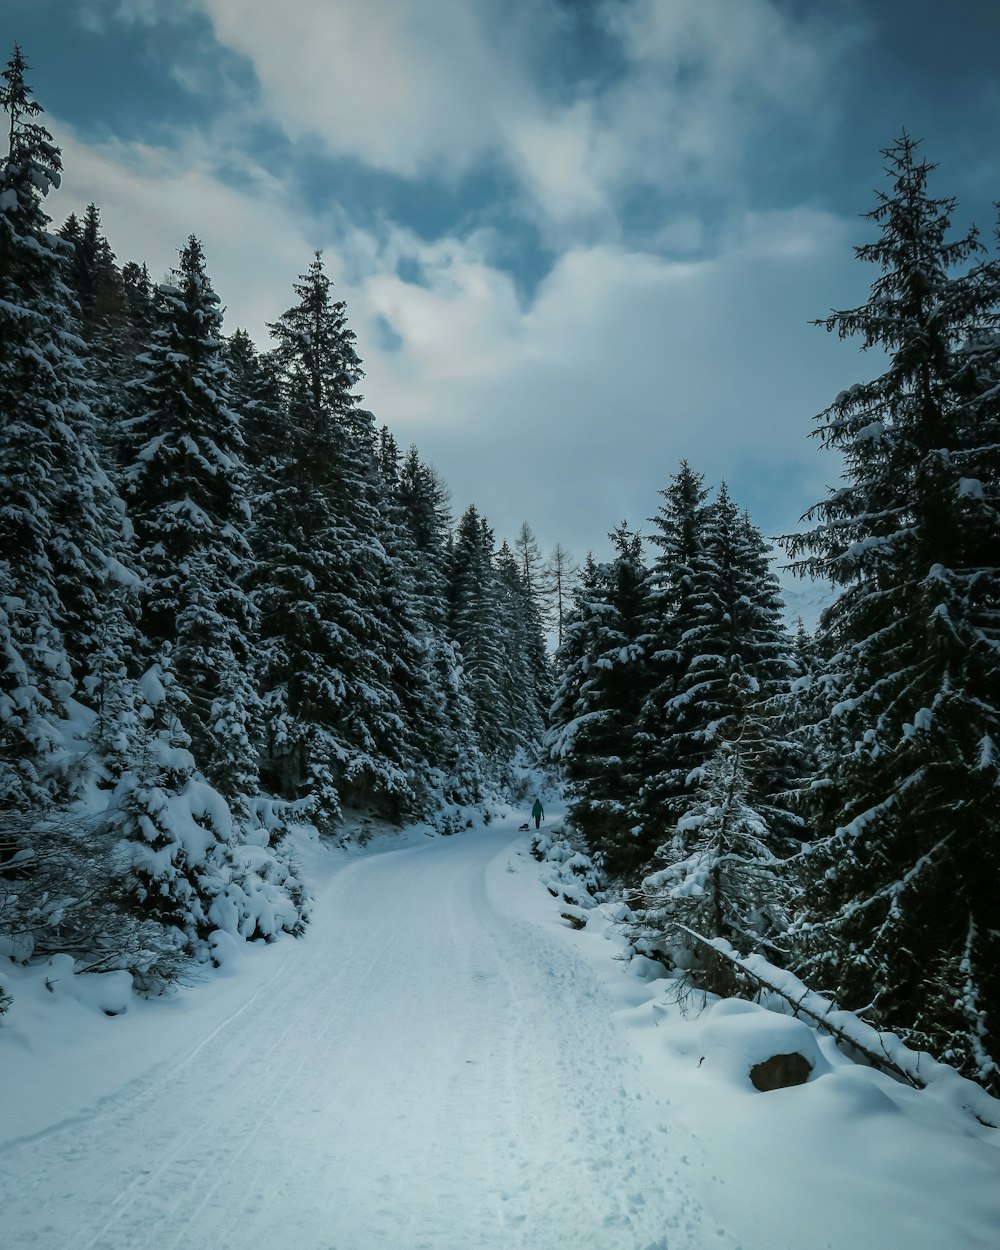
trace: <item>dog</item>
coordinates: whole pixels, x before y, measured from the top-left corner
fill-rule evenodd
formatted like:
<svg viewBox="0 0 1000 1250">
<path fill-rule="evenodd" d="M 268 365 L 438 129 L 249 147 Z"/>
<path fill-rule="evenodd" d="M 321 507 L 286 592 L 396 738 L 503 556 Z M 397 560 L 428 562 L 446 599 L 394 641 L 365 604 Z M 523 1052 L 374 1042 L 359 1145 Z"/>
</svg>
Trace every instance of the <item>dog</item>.
<svg viewBox="0 0 1000 1250">
<path fill-rule="evenodd" d="M 530 827 L 529 823 L 525 822 L 518 827 L 518 831 L 521 832 L 529 831 Z"/>
</svg>

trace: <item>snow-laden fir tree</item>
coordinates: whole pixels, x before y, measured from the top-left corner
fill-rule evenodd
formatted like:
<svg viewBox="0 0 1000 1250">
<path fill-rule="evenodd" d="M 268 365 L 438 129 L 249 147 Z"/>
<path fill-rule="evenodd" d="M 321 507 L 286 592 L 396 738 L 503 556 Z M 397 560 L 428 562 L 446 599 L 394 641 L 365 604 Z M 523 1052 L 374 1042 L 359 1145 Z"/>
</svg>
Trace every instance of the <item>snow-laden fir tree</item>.
<svg viewBox="0 0 1000 1250">
<path fill-rule="evenodd" d="M 609 874 L 626 877 L 640 865 L 634 826 L 634 795 L 639 782 L 634 732 L 645 687 L 646 643 L 645 631 L 648 619 L 648 574 L 643 562 L 640 537 L 623 523 L 609 535 L 616 556 L 611 562 L 599 566 L 589 559 L 567 623 L 565 641 L 556 659 L 563 672 L 551 713 L 549 756 L 562 765 L 570 797 L 568 812 L 573 824 L 581 831 L 591 854 L 600 855 Z"/>
<path fill-rule="evenodd" d="M 790 644 L 781 621 L 781 603 L 762 537 L 745 515 L 741 515 L 723 483 L 715 500 L 708 503 L 701 479 L 685 462 L 664 492 L 653 541 L 661 548 L 651 574 L 650 649 L 651 679 L 641 712 L 639 737 L 643 782 L 639 798 L 640 842 L 647 852 L 673 837 L 675 824 L 685 813 L 706 766 L 720 744 L 746 735 L 751 712 L 756 726 L 758 799 L 782 785 L 781 747 L 763 742 L 778 732 L 765 729 L 763 710 L 785 693 L 790 675 Z M 780 818 L 787 831 L 793 823 L 785 812 Z M 773 776 L 769 778 L 764 755 L 773 762 Z"/>
<path fill-rule="evenodd" d="M 401 728 L 399 698 L 393 688 L 393 661 L 388 652 L 387 622 L 392 609 L 381 595 L 390 560 L 380 539 L 380 499 L 372 415 L 361 408 L 356 388 L 363 374 L 343 301 L 335 300 L 319 254 L 294 288 L 299 300 L 271 326 L 284 409 L 287 454 L 262 505 L 255 533 L 258 560 L 254 595 L 261 612 L 263 689 L 267 725 L 265 765 L 272 784 L 286 797 L 307 799 L 321 828 L 334 828 L 340 817 L 342 801 L 396 811 L 413 801 Z"/>
<path fill-rule="evenodd" d="M 753 781 L 749 797 L 768 822 L 772 851 L 783 854 L 797 848 L 801 835 L 801 820 L 791 814 L 782 795 L 792 782 L 797 758 L 784 725 L 785 706 L 793 673 L 793 645 L 784 624 L 782 601 L 766 542 L 745 511 L 741 515 L 723 483 L 707 514 L 704 552 L 707 566 L 714 575 L 706 580 L 702 596 L 694 605 L 692 632 L 700 652 L 681 687 L 694 691 L 705 718 L 704 739 L 711 759 L 719 744 L 740 742 L 740 764 Z"/>
<path fill-rule="evenodd" d="M 798 822 L 775 795 L 788 784 L 787 745 L 780 717 L 791 674 L 790 643 L 781 620 L 781 606 L 762 537 L 745 514 L 741 515 L 723 484 L 713 502 L 705 507 L 685 594 L 685 620 L 674 627 L 680 664 L 673 671 L 673 692 L 663 707 L 663 755 L 681 760 L 688 772 L 673 786 L 673 810 L 680 809 L 653 858 L 653 871 L 643 879 L 632 933 L 637 944 L 690 973 L 695 983 L 722 992 L 726 987 L 719 978 L 724 969 L 689 932 L 730 941 L 745 951 L 775 952 L 774 943 L 784 925 L 787 874 L 780 872 L 782 857 L 797 846 Z M 685 465 L 679 479 L 690 487 L 694 482 Z"/>
<path fill-rule="evenodd" d="M 574 564 L 569 553 L 561 544 L 557 543 L 542 570 L 543 601 L 546 605 L 545 619 L 555 634 L 556 649 L 563 645 L 566 616 L 570 606 L 573 582 L 580 570 Z"/>
<path fill-rule="evenodd" d="M 126 965 L 146 983 L 160 984 L 179 951 L 203 961 L 218 959 L 219 932 L 248 940 L 271 940 L 280 932 L 300 933 L 308 916 L 308 896 L 283 843 L 284 826 L 264 800 L 253 801 L 255 821 L 248 832 L 244 804 L 230 804 L 199 772 L 185 724 L 190 721 L 190 701 L 173 672 L 171 645 L 164 643 L 159 658 L 140 679 L 132 768 L 119 779 L 110 813 L 121 839 L 116 860 L 116 890 L 143 922 L 159 926 L 148 938 L 144 961 L 131 956 Z"/>
<path fill-rule="evenodd" d="M 677 697 L 692 661 L 697 655 L 690 632 L 704 564 L 703 553 L 708 493 L 701 476 L 685 460 L 660 493 L 663 501 L 651 522 L 654 527 L 649 540 L 657 552 L 649 573 L 647 672 L 636 730 L 636 752 L 640 758 L 636 821 L 637 862 L 648 862 L 682 812 L 691 789 L 690 773 L 704 761 L 699 742 L 694 737 L 699 723 L 697 706 Z"/>
<path fill-rule="evenodd" d="M 725 996 L 734 990 L 728 964 L 713 957 L 703 939 L 722 938 L 743 954 L 760 953 L 779 963 L 784 956 L 776 943 L 787 926 L 787 893 L 782 860 L 774 853 L 775 840 L 768 817 L 756 804 L 753 753 L 740 741 L 723 741 L 704 767 L 694 801 L 677 823 L 674 838 L 658 850 L 654 871 L 645 877 L 638 892 L 631 896 L 631 918 L 628 925 L 629 940 L 636 949 L 686 973 L 690 984 Z"/>
<path fill-rule="evenodd" d="M 575 723 L 585 709 L 588 680 L 594 659 L 600 652 L 605 606 L 601 587 L 603 568 L 595 559 L 592 551 L 588 553 L 578 578 L 570 593 L 563 638 L 554 656 L 554 665 L 558 678 L 552 704 L 548 715 L 549 727 L 546 739 L 547 756 L 555 766 L 560 767 L 562 759 L 570 751 Z"/>
<path fill-rule="evenodd" d="M 497 552 L 494 561 L 497 580 L 498 610 L 504 629 L 506 665 L 502 680 L 504 702 L 510 708 L 520 739 L 520 745 L 534 758 L 542 739 L 545 712 L 552 698 L 540 607 L 523 564 L 504 541 Z"/>
<path fill-rule="evenodd" d="M 830 315 L 825 326 L 888 355 L 885 372 L 840 394 L 818 419 L 820 440 L 844 457 L 844 484 L 806 514 L 813 528 L 784 540 L 800 572 L 833 580 L 841 594 L 823 618 L 820 634 L 824 714 L 813 730 L 823 757 L 821 774 L 806 793 L 819 837 L 801 858 L 808 897 L 798 929 L 800 973 L 837 996 L 840 1003 L 955 1062 L 993 1089 L 1000 1088 L 1000 828 L 997 799 L 1000 782 L 1000 479 L 995 328 L 1000 287 L 996 263 L 984 264 L 976 232 L 949 239 L 954 202 L 928 194 L 929 167 L 906 134 L 883 154 L 891 184 L 869 216 L 879 235 L 856 253 L 879 270 L 866 305 Z"/>
<path fill-rule="evenodd" d="M 416 447 L 410 446 L 400 465 L 395 491 L 407 538 L 401 546 L 401 558 L 408 567 L 427 649 L 427 661 L 433 673 L 431 684 L 433 707 L 423 712 L 430 756 L 442 773 L 442 797 L 460 804 L 476 802 L 481 798 L 484 778 L 474 726 L 474 709 L 463 679 L 459 650 L 449 631 L 449 594 L 450 548 L 452 520 L 446 489 L 434 470 L 422 462 Z"/>
<path fill-rule="evenodd" d="M 473 707 L 473 722 L 480 751 L 491 761 L 507 760 L 524 739 L 525 727 L 521 726 L 509 699 L 507 658 L 505 650 L 505 623 L 501 610 L 500 590 L 494 562 L 494 534 L 474 505 L 470 505 L 459 520 L 452 547 L 449 583 L 449 630 L 460 650 L 463 682 Z"/>
<path fill-rule="evenodd" d="M 410 794 L 393 815 L 427 813 L 449 790 L 448 771 L 453 765 L 453 730 L 448 718 L 448 698 L 437 662 L 439 651 L 429 613 L 430 605 L 421 592 L 420 562 L 402 493 L 402 465 L 397 443 L 385 426 L 379 432 L 377 460 L 381 490 L 378 537 L 388 557 L 381 583 L 380 609 L 383 616 L 383 644 L 389 657 L 391 685 L 399 706 L 398 750 L 410 776 Z"/>
<path fill-rule="evenodd" d="M 98 207 L 90 203 L 81 222 L 73 213 L 58 232 L 70 249 L 66 276 L 80 308 L 82 338 L 86 344 L 85 365 L 92 388 L 97 442 L 105 468 L 116 478 L 126 462 L 122 440 L 122 424 L 130 414 L 129 385 L 145 370 L 137 359 L 147 346 L 154 327 L 153 289 L 145 268 L 130 263 L 119 271 L 112 248 L 104 234 Z"/>
<path fill-rule="evenodd" d="M 109 332 L 122 329 L 127 306 L 121 279 L 110 244 L 104 234 L 98 207 L 92 202 L 85 211 L 82 222 L 72 213 L 59 230 L 59 235 L 71 248 L 66 269 L 67 282 L 75 294 L 80 314 L 82 335 L 88 343 L 107 338 Z"/>
<path fill-rule="evenodd" d="M 61 156 L 49 133 L 37 119 L 41 111 L 25 81 L 25 61 L 17 48 L 1 79 L 0 106 L 9 118 L 9 147 L 0 164 L 0 626 L 0 802 L 40 801 L 53 783 L 49 759 L 58 739 L 54 723 L 65 715 L 71 693 L 87 697 L 83 683 L 97 665 L 105 603 L 115 595 L 114 570 L 119 568 L 125 534 L 115 493 L 95 455 L 93 426 L 72 294 L 63 280 L 68 248 L 50 232 L 41 200 L 60 180 Z"/>
<path fill-rule="evenodd" d="M 223 354 L 229 375 L 229 391 L 230 405 L 239 417 L 244 440 L 244 461 L 250 473 L 251 510 L 256 525 L 258 502 L 266 502 L 276 476 L 289 455 L 282 409 L 281 387 L 276 364 L 272 354 L 258 351 L 248 333 L 238 328 L 226 341 Z"/>
<path fill-rule="evenodd" d="M 252 557 L 246 534 L 250 518 L 240 421 L 229 405 L 229 377 L 222 351 L 220 302 L 207 276 L 201 244 L 192 236 L 184 247 L 171 281 L 159 287 L 158 325 L 141 361 L 147 371 L 132 388 L 132 412 L 124 430 L 132 453 L 126 476 L 126 491 L 143 573 L 142 621 L 147 663 L 158 662 L 165 643 L 171 643 L 176 680 L 186 699 L 184 722 L 198 766 L 229 802 L 241 804 L 257 791 L 257 696 L 253 684 L 256 613 L 242 586 Z"/>
<path fill-rule="evenodd" d="M 529 668 L 540 716 L 544 717 L 552 701 L 554 691 L 552 670 L 546 644 L 546 632 L 550 615 L 546 607 L 547 591 L 545 581 L 545 569 L 535 537 L 527 522 L 523 522 L 514 543 L 514 552 L 518 566 L 523 604 L 524 627 L 527 633 L 527 651 Z"/>
</svg>

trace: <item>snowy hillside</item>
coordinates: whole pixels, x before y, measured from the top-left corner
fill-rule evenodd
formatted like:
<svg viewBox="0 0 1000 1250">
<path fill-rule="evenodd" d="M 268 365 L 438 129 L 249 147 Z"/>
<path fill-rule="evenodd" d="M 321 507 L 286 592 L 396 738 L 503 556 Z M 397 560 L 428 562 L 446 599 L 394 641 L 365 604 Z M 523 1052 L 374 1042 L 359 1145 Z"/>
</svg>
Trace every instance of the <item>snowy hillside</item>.
<svg viewBox="0 0 1000 1250">
<path fill-rule="evenodd" d="M 852 1064 L 800 1022 L 729 1000 L 686 1020 L 670 1005 L 654 964 L 616 960 L 623 947 L 602 909 L 590 910 L 584 930 L 571 929 L 544 885 L 553 865 L 536 863 L 516 816 L 445 839 L 415 828 L 346 853 L 310 843 L 301 848 L 316 894 L 315 921 L 304 938 L 253 950 L 235 944 L 222 969 L 165 1002 L 149 1003 L 66 984 L 60 967 L 17 971 L 15 1003 L 0 1028 L 5 1093 L 0 1138 L 5 1245 L 61 1250 L 148 1248 L 351 1250 L 590 1247 L 605 1250 L 986 1250 L 1000 1237 L 1000 1135 L 944 1102 Z M 749 1065 L 773 1050 L 803 1052 L 815 1066 L 806 1085 L 759 1094 L 748 1082 Z"/>
</svg>

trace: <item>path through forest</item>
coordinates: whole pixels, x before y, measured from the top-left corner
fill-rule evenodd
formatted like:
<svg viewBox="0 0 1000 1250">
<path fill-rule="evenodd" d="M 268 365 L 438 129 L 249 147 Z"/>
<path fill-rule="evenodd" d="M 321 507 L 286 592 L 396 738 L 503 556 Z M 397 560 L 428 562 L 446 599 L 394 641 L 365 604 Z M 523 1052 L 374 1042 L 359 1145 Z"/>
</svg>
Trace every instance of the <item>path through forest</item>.
<svg viewBox="0 0 1000 1250">
<path fill-rule="evenodd" d="M 695 1250 L 736 1245 L 719 1228 L 687 1173 L 696 1145 L 649 1093 L 640 1057 L 613 1023 L 614 1003 L 556 918 L 510 823 L 357 860 L 333 877 L 317 903 L 315 923 L 306 941 L 292 943 L 271 978 L 217 1026 L 92 1110 L 0 1155 L 6 1197 L 2 1218 L 6 1245 L 74 1250 L 284 1250 L 505 1250 L 509 1247 Z"/>
</svg>

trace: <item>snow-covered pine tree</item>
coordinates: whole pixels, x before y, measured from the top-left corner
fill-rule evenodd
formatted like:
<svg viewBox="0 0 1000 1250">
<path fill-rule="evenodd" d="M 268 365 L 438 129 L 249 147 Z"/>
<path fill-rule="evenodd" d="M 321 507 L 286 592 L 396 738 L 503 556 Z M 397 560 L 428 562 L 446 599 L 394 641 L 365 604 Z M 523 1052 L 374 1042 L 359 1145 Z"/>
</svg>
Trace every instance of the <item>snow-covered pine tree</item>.
<svg viewBox="0 0 1000 1250">
<path fill-rule="evenodd" d="M 81 222 L 72 214 L 59 233 L 71 248 L 66 276 L 79 304 L 82 336 L 86 346 L 85 361 L 93 392 L 92 405 L 96 421 L 96 437 L 104 465 L 115 479 L 122 469 L 122 424 L 129 414 L 128 387 L 144 369 L 137 359 L 148 343 L 153 329 L 153 294 L 146 270 L 132 263 L 119 272 L 111 246 L 104 235 L 98 208 L 90 203 Z"/>
<path fill-rule="evenodd" d="M 880 234 L 856 253 L 880 270 L 866 305 L 827 317 L 825 327 L 887 353 L 889 366 L 879 377 L 845 390 L 818 418 L 821 442 L 843 454 L 845 484 L 806 514 L 814 528 L 783 540 L 801 573 L 829 578 L 842 589 L 820 627 L 826 714 L 819 724 L 824 770 L 808 791 L 819 837 L 802 857 L 808 897 L 798 931 L 800 973 L 852 1008 L 959 1065 L 994 1090 L 1000 1089 L 1000 951 L 1000 828 L 996 798 L 1000 775 L 1000 488 L 995 367 L 974 367 L 974 344 L 994 344 L 999 289 L 997 264 L 983 264 L 976 231 L 948 239 L 954 201 L 929 196 L 929 167 L 906 134 L 883 153 L 891 186 L 868 216 Z"/>
<path fill-rule="evenodd" d="M 529 670 L 539 715 L 543 720 L 552 701 L 554 690 L 552 668 L 546 644 L 547 614 L 544 566 L 535 536 L 527 522 L 523 522 L 515 540 L 514 551 L 519 572 Z"/>
<path fill-rule="evenodd" d="M 409 794 L 395 813 L 400 818 L 405 812 L 426 814 L 442 800 L 446 770 L 452 762 L 450 726 L 447 719 L 447 701 L 434 660 L 437 652 L 432 626 L 426 614 L 428 605 L 420 591 L 419 558 L 401 492 L 401 457 L 395 440 L 387 428 L 382 426 L 378 437 L 377 462 L 381 492 L 379 540 L 388 558 L 381 581 L 379 609 L 383 619 L 383 644 L 389 658 L 391 686 L 399 708 L 398 753 L 411 779 Z"/>
<path fill-rule="evenodd" d="M 505 623 L 502 619 L 498 581 L 493 561 L 494 539 L 493 531 L 474 505 L 470 505 L 459 520 L 453 543 L 450 573 L 450 632 L 460 648 L 463 682 L 472 702 L 475 730 L 480 751 L 493 762 L 507 761 L 523 739 L 523 729 L 509 701 L 506 678 Z"/>
<path fill-rule="evenodd" d="M 787 926 L 787 894 L 781 860 L 775 854 L 770 822 L 753 801 L 759 782 L 754 781 L 752 755 L 741 741 L 722 741 L 704 768 L 694 801 L 678 822 L 674 838 L 658 850 L 654 871 L 646 876 L 633 900 L 628 928 L 631 943 L 637 950 L 686 972 L 691 985 L 725 996 L 735 991 L 728 962 L 717 960 L 689 931 L 706 938 L 723 938 L 744 954 L 761 953 L 780 963 L 783 955 L 773 944 Z"/>
<path fill-rule="evenodd" d="M 262 619 L 263 689 L 267 714 L 266 768 L 273 783 L 285 797 L 308 797 L 321 828 L 333 829 L 340 818 L 342 801 L 394 811 L 412 801 L 386 634 L 387 609 L 380 590 L 390 561 L 380 539 L 379 495 L 372 415 L 361 408 L 355 388 L 363 375 L 344 301 L 334 301 L 319 253 L 294 288 L 299 300 L 271 326 L 283 398 L 289 452 L 262 507 L 256 534 L 258 562 L 254 593 Z"/>
<path fill-rule="evenodd" d="M 0 429 L 0 596 L 2 667 L 0 681 L 0 795 L 5 803 L 41 800 L 51 782 L 45 761 L 58 741 L 53 723 L 65 715 L 71 693 L 87 696 L 80 684 L 96 663 L 105 596 L 113 592 L 111 572 L 123 541 L 122 519 L 113 489 L 97 461 L 72 293 L 63 280 L 67 246 L 50 232 L 41 200 L 60 180 L 62 158 L 49 133 L 37 120 L 41 110 L 25 81 L 26 62 L 17 48 L 0 79 L 0 107 L 9 117 L 9 147 L 0 164 Z"/>
<path fill-rule="evenodd" d="M 395 490 L 408 539 L 403 548 L 403 561 L 412 561 L 410 571 L 419 619 L 423 622 L 427 648 L 427 662 L 432 672 L 433 720 L 428 727 L 433 759 L 442 773 L 442 792 L 444 799 L 462 804 L 476 802 L 482 797 L 483 778 L 482 763 L 475 734 L 472 702 L 463 681 L 459 651 L 449 631 L 449 589 L 451 517 L 446 488 L 434 470 L 422 462 L 416 448 L 412 445 L 403 458 Z"/>
<path fill-rule="evenodd" d="M 246 330 L 239 328 L 226 340 L 223 353 L 230 379 L 230 405 L 239 417 L 244 440 L 244 460 L 250 472 L 251 510 L 256 518 L 258 499 L 266 499 L 276 475 L 291 453 L 286 440 L 286 423 L 282 414 L 282 397 L 276 362 L 270 353 L 259 352 Z"/>
<path fill-rule="evenodd" d="M 172 644 L 175 679 L 186 700 L 185 725 L 198 766 L 229 803 L 242 807 L 257 790 L 258 767 L 255 723 L 259 702 L 252 682 L 256 613 L 242 586 L 252 557 L 245 535 L 250 518 L 240 424 L 228 401 L 229 379 L 222 353 L 220 302 L 208 279 L 201 245 L 193 235 L 180 253 L 179 267 L 159 290 L 158 325 L 142 360 L 147 372 L 132 386 L 132 415 L 124 426 L 132 454 L 126 474 L 126 491 L 144 577 L 142 621 L 147 663 L 159 662 L 165 642 Z"/>
<path fill-rule="evenodd" d="M 781 605 L 765 542 L 746 514 L 740 515 L 724 484 L 706 514 L 698 589 L 692 597 L 689 634 L 696 652 L 678 682 L 678 698 L 690 698 L 699 728 L 702 757 L 694 796 L 654 858 L 654 871 L 643 881 L 636 933 L 644 943 L 659 942 L 659 955 L 690 972 L 695 983 L 717 992 L 731 992 L 725 964 L 711 958 L 706 947 L 686 934 L 684 926 L 706 937 L 727 939 L 744 952 L 762 951 L 773 959 L 781 959 L 773 943 L 785 927 L 790 889 L 782 860 L 801 843 L 801 821 L 789 811 L 783 794 L 793 779 L 790 769 L 795 760 L 782 721 L 792 671 L 789 640 L 781 620 Z"/>
<path fill-rule="evenodd" d="M 561 762 L 571 798 L 568 811 L 572 823 L 580 830 L 591 853 L 601 855 L 608 873 L 623 877 L 638 868 L 633 806 L 637 782 L 634 731 L 645 686 L 646 643 L 645 630 L 648 619 L 648 574 L 643 562 L 641 539 L 624 522 L 609 535 L 616 555 L 612 562 L 597 567 L 589 558 L 558 660 L 563 666 L 563 675 L 552 712 L 553 728 L 550 738 L 549 754 Z"/>
<path fill-rule="evenodd" d="M 546 737 L 547 756 L 556 767 L 561 768 L 563 759 L 572 749 L 572 740 L 578 718 L 585 711 L 589 677 L 595 657 L 600 653 L 600 640 L 603 635 L 604 599 L 602 587 L 603 567 L 597 563 L 592 552 L 588 552 L 576 583 L 570 592 L 563 637 L 554 657 L 554 665 L 557 676 L 556 689 L 548 715 L 549 728 Z"/>
<path fill-rule="evenodd" d="M 720 743 L 742 739 L 748 752 L 752 724 L 756 801 L 769 805 L 765 797 L 787 783 L 777 725 L 777 701 L 786 693 L 791 674 L 791 644 L 781 621 L 781 603 L 763 539 L 745 514 L 741 516 L 723 483 L 714 502 L 705 505 L 700 479 L 685 463 L 664 495 L 667 501 L 657 518 L 661 555 L 654 569 L 653 661 L 659 680 L 647 696 L 640 723 L 645 778 L 640 803 L 645 830 L 664 820 L 668 832 L 685 812 L 703 770 Z M 787 812 L 771 807 L 786 836 L 792 833 L 796 822 Z"/>
<path fill-rule="evenodd" d="M 74 293 L 79 307 L 83 337 L 90 344 L 106 336 L 110 327 L 120 327 L 126 308 L 125 297 L 120 276 L 111 247 L 103 232 L 99 210 L 93 202 L 87 206 L 82 222 L 72 213 L 58 233 L 71 248 L 66 271 L 67 281 Z"/>
<path fill-rule="evenodd" d="M 649 616 L 645 629 L 648 639 L 647 672 L 635 737 L 640 787 L 636 802 L 636 862 L 648 865 L 657 847 L 663 843 L 686 808 L 696 779 L 691 774 L 706 760 L 699 732 L 703 724 L 696 702 L 680 697 L 692 663 L 700 653 L 694 632 L 696 604 L 704 599 L 706 569 L 704 552 L 708 493 L 701 476 L 684 460 L 661 493 L 663 502 L 651 522 L 655 528 L 648 540 L 658 549 L 649 574 Z"/>
<path fill-rule="evenodd" d="M 159 659 L 140 679 L 133 765 L 119 780 L 112 807 L 112 820 L 121 837 L 117 860 L 117 893 L 126 899 L 141 921 L 161 927 L 149 936 L 145 960 L 125 963 L 143 981 L 160 982 L 179 954 L 203 961 L 218 959 L 218 931 L 247 940 L 271 940 L 281 931 L 299 935 L 308 917 L 308 897 L 282 841 L 286 830 L 264 799 L 257 799 L 250 833 L 233 822 L 234 808 L 198 772 L 184 723 L 190 720 L 189 701 L 174 675 L 170 643 L 165 643 Z"/>
<path fill-rule="evenodd" d="M 691 632 L 698 652 L 681 684 L 681 695 L 687 690 L 700 709 L 707 761 L 719 743 L 740 742 L 742 767 L 753 777 L 751 800 L 769 819 L 773 852 L 781 839 L 785 852 L 796 847 L 799 822 L 784 806 L 776 806 L 772 797 L 789 785 L 789 744 L 779 722 L 792 675 L 792 642 L 784 626 L 777 578 L 772 570 L 766 543 L 746 512 L 740 514 L 723 483 L 708 511 L 703 556 L 713 575 L 705 580 L 701 594 L 695 601 Z"/>
<path fill-rule="evenodd" d="M 505 665 L 501 678 L 504 701 L 511 712 L 521 746 L 531 760 L 535 759 L 542 740 L 545 712 L 551 699 L 547 660 L 538 603 L 525 577 L 523 564 L 504 541 L 494 557 L 497 585 L 497 603 L 503 629 Z"/>
</svg>

